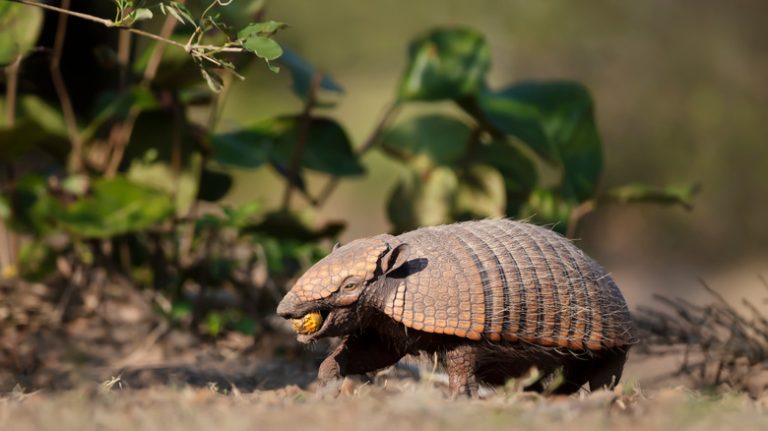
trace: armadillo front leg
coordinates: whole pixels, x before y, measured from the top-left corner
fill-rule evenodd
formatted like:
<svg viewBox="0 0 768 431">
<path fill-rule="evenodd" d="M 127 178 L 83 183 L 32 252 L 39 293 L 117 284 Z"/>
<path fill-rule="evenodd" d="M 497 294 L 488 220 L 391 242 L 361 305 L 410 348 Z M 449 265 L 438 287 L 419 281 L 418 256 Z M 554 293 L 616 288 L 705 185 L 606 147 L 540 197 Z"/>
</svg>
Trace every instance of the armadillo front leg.
<svg viewBox="0 0 768 431">
<path fill-rule="evenodd" d="M 321 363 L 318 374 L 318 379 L 322 384 L 347 375 L 362 374 L 382 369 L 395 364 L 406 354 L 396 347 L 373 334 L 362 334 L 360 335 L 352 335 L 345 337 L 336 349 Z"/>
<path fill-rule="evenodd" d="M 453 396 L 465 395 L 474 398 L 478 397 L 478 384 L 476 374 L 477 351 L 471 346 L 464 345 L 452 348 L 444 353 L 443 359 L 449 379 L 449 388 Z"/>
</svg>

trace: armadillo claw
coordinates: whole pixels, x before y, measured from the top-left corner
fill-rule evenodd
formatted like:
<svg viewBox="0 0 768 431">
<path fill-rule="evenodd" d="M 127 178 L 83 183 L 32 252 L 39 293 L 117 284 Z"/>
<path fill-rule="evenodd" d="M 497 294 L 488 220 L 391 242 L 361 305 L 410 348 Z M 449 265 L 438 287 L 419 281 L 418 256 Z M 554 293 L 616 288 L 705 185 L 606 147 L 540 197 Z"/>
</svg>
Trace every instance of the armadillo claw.
<svg viewBox="0 0 768 431">
<path fill-rule="evenodd" d="M 299 334 L 306 335 L 314 333 L 318 331 L 322 325 L 323 321 L 322 315 L 318 312 L 312 312 L 305 315 L 301 318 L 292 320 L 292 326 L 295 332 Z"/>
</svg>

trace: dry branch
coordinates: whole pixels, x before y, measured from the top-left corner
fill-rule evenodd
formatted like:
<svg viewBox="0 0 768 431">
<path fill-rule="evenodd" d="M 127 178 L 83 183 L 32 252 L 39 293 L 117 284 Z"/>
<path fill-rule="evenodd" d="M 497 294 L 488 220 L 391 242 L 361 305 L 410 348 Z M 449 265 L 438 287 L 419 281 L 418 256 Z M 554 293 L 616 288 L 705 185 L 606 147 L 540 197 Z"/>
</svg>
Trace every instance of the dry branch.
<svg viewBox="0 0 768 431">
<path fill-rule="evenodd" d="M 661 308 L 651 307 L 640 307 L 636 314 L 637 324 L 642 333 L 645 346 L 644 353 L 655 356 L 666 355 L 672 346 L 682 346 L 684 350 L 684 360 L 676 375 L 688 375 L 703 384 L 714 385 L 726 383 L 734 387 L 746 387 L 750 370 L 768 368 L 768 316 L 753 301 L 742 299 L 747 313 L 737 309 L 704 281 L 700 280 L 704 290 L 713 300 L 705 305 L 697 305 L 681 298 L 672 298 L 656 294 L 655 299 L 661 304 Z M 688 360 L 691 353 L 699 355 L 702 360 L 692 364 Z"/>
</svg>

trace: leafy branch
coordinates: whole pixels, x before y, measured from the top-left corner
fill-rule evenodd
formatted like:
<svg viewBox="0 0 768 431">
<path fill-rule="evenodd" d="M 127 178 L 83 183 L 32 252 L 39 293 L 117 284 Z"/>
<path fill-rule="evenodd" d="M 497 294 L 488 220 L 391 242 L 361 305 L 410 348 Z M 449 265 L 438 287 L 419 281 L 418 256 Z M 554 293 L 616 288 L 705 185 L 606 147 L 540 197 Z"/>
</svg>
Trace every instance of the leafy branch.
<svg viewBox="0 0 768 431">
<path fill-rule="evenodd" d="M 9 0 L 14 2 L 47 10 L 101 24 L 107 27 L 123 30 L 185 50 L 195 61 L 209 86 L 215 93 L 222 90 L 222 78 L 210 68 L 215 67 L 228 70 L 242 80 L 242 75 L 238 74 L 233 63 L 223 58 L 220 54 L 249 52 L 264 60 L 270 69 L 277 74 L 280 68 L 271 63 L 283 54 L 283 49 L 272 38 L 278 31 L 288 27 L 283 22 L 273 21 L 251 23 L 234 35 L 229 27 L 221 21 L 218 14 L 212 14 L 213 9 L 218 6 L 224 7 L 230 5 L 234 0 L 213 0 L 197 20 L 183 3 L 176 1 L 164 1 L 156 5 L 163 15 L 171 16 L 183 25 L 190 25 L 194 27 L 193 33 L 185 44 L 167 37 L 133 27 L 137 22 L 150 20 L 155 16 L 150 8 L 145 7 L 145 2 L 141 0 L 114 0 L 116 7 L 116 14 L 112 20 L 85 13 L 73 11 L 66 7 L 58 7 L 31 0 Z M 212 30 L 217 30 L 228 38 L 225 42 L 218 44 L 205 43 L 202 38 Z"/>
</svg>

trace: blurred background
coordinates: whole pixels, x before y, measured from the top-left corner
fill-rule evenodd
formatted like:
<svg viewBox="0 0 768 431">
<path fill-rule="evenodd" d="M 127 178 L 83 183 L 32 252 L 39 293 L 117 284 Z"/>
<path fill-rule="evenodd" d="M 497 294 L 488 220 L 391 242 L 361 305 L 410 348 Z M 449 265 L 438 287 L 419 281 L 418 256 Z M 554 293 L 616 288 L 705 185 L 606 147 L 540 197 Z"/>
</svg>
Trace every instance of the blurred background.
<svg viewBox="0 0 768 431">
<path fill-rule="evenodd" d="M 139 296 L 137 308 L 163 317 L 165 327 L 148 317 L 141 329 L 167 341 L 170 329 L 187 328 L 209 342 L 234 331 L 258 338 L 280 326 L 271 320 L 273 304 L 301 271 L 328 251 L 333 242 L 457 219 L 507 215 L 550 225 L 572 237 L 613 274 L 633 309 L 658 293 L 695 299 L 701 296 L 699 277 L 736 302 L 764 291 L 758 275 L 768 273 L 768 39 L 764 22 L 768 5 L 761 0 L 609 1 L 400 1 L 377 2 L 284 0 L 268 2 L 235 0 L 234 5 L 213 9 L 235 30 L 228 39 L 209 22 L 198 43 L 244 47 L 256 55 L 208 53 L 233 63 L 215 67 L 172 46 L 166 48 L 155 74 L 147 75 L 158 45 L 144 38 L 71 17 L 57 52 L 58 13 L 17 5 L 35 13 L 0 10 L 0 55 L 4 65 L 2 141 L 4 244 L 3 274 L 5 345 L 10 346 L 38 326 L 30 322 L 45 309 L 54 314 L 41 326 L 86 325 L 80 317 L 103 312 L 112 299 L 120 310 L 130 310 L 125 294 L 103 293 L 118 284 Z M 200 18 L 208 2 L 166 2 L 162 12 L 158 3 L 109 1 L 46 2 L 97 16 L 116 21 L 185 43 L 199 24 L 177 23 L 172 16 Z M 510 85 L 522 85 L 529 95 L 509 97 L 535 111 L 547 144 L 576 150 L 576 158 L 552 160 L 512 122 L 498 123 L 484 104 Z M 481 162 L 499 171 L 478 181 L 470 167 L 448 165 L 477 155 L 445 155 L 457 133 L 487 150 L 501 140 L 526 163 L 524 167 Z M 31 375 L 55 361 L 39 353 L 42 338 L 30 343 L 28 356 L 4 350 L 17 373 Z M 50 64 L 59 51 L 62 81 L 68 90 L 82 156 L 72 159 L 73 137 Z M 417 192 L 438 171 L 454 179 L 447 210 Z M 420 70 L 418 60 L 432 61 L 434 52 L 456 54 L 457 70 Z M 430 114 L 451 123 L 422 135 L 411 126 Z M 559 177 L 573 160 L 589 185 L 573 185 Z M 249 23 L 275 20 L 288 24 L 237 36 L 231 36 Z M 571 126 L 592 135 L 577 145 L 556 135 Z M 272 59 L 263 39 L 277 42 L 286 54 Z M 36 291 L 42 303 L 13 308 Z M 463 195 L 459 189 L 471 178 L 482 184 Z M 82 344 L 62 356 L 84 360 Z M 200 66 L 210 81 L 221 80 L 218 94 L 207 87 Z M 327 203 L 312 205 L 336 179 Z M 301 139 L 309 141 L 303 161 L 295 146 Z M 153 11 L 153 19 L 138 18 L 140 6 Z M 429 80 L 449 82 L 430 93 Z M 15 93 L 15 115 L 8 114 L 11 93 Z M 30 39 L 22 51 L 11 40 Z M 590 160 L 576 161 L 583 145 Z M 417 76 L 423 88 L 405 88 Z M 473 67 L 480 71 L 480 79 L 467 78 Z M 232 79 L 231 67 L 245 79 Z M 133 344 L 117 352 L 135 351 Z"/>
<path fill-rule="evenodd" d="M 638 181 L 658 186 L 698 183 L 702 186 L 692 211 L 648 205 L 608 207 L 585 218 L 580 243 L 616 274 L 632 300 L 647 299 L 645 292 L 697 287 L 696 277 L 705 277 L 722 289 L 760 289 L 756 275 L 767 271 L 768 233 L 768 141 L 768 38 L 761 17 L 768 13 L 768 5 L 760 1 L 740 1 L 729 5 L 716 1 L 601 1 L 576 4 L 572 2 L 484 1 L 469 3 L 458 1 L 394 2 L 366 4 L 348 1 L 280 1 L 269 5 L 270 15 L 289 23 L 296 29 L 280 35 L 280 39 L 336 78 L 346 89 L 333 116 L 343 120 L 355 142 L 363 141 L 392 97 L 406 63 L 405 48 L 411 39 L 432 27 L 450 24 L 470 26 L 485 33 L 493 55 L 489 79 L 493 88 L 515 80 L 565 79 L 579 81 L 589 88 L 595 101 L 597 123 L 604 142 L 605 169 L 600 183 L 605 187 Z M 343 240 L 371 234 L 389 229 L 382 201 L 396 181 L 391 163 L 377 153 L 363 159 L 371 171 L 369 178 L 345 182 L 323 211 L 323 216 L 350 220 Z M 243 124 L 260 117 L 298 109 L 299 101 L 287 106 L 258 103 L 271 92 L 279 93 L 290 85 L 286 75 L 237 83 L 243 92 L 233 96 L 224 116 L 233 124 Z M 236 187 L 231 198 L 242 198 L 254 192 L 253 183 L 246 180 Z"/>
</svg>

